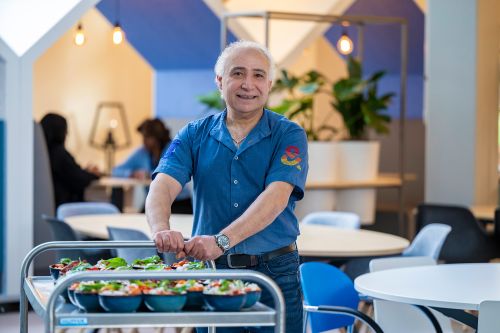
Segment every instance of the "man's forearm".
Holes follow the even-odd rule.
[[[287,183],[280,182],[276,182],[269,185],[257,198],[242,215],[221,232],[228,236],[232,246],[233,246],[262,230],[274,221],[282,211],[286,208],[293,186]]]
[[[148,222],[153,235],[154,234],[159,231],[168,230],[170,229],[169,220],[171,213],[171,205],[173,201],[170,196],[170,194],[167,187],[153,180],[148,195],[146,199],[146,205],[145,209]]]

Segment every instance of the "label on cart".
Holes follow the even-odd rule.
[[[59,322],[59,325],[64,326],[79,326],[88,325],[88,323],[87,318],[61,318]]]

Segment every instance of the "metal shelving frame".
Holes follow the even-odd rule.
[[[329,23],[342,25],[345,24],[356,26],[358,34],[357,47],[357,57],[361,62],[363,55],[364,27],[368,24],[396,24],[400,26],[400,39],[401,43],[400,52],[401,61],[400,72],[400,85],[399,126],[399,130],[398,173],[401,180],[401,184],[398,188],[398,217],[400,234],[405,235],[404,210],[404,200],[405,168],[404,157],[405,153],[404,149],[405,139],[404,134],[405,132],[407,76],[408,50],[408,23],[405,18],[395,17],[371,16],[328,15],[315,14],[311,13],[300,13],[269,11],[258,11],[254,12],[239,12],[225,13],[221,19],[220,42],[221,51],[226,47],[227,41],[228,20],[241,17],[248,18],[264,19],[264,45],[269,48],[269,41],[270,29],[269,24],[270,20],[277,20],[300,21]]]
[[[102,328],[137,327],[208,327],[210,332],[215,332],[215,327],[262,326],[275,326],[275,333],[284,333],[285,313],[284,298],[279,288],[275,282],[264,274],[249,270],[226,270],[172,271],[162,271],[158,272],[136,271],[81,272],[73,274],[61,280],[54,286],[51,277],[29,277],[29,268],[35,257],[44,251],[81,248],[94,249],[139,248],[154,247],[154,243],[149,241],[80,241],[78,242],[52,242],[41,244],[30,251],[23,261],[21,271],[20,312],[20,333],[28,333],[28,301],[39,316],[45,320],[45,333],[53,333],[56,328]],[[93,280],[133,279],[241,279],[257,283],[271,293],[275,304],[275,310],[258,302],[253,308],[235,312],[188,311],[172,312],[99,313],[88,313],[80,311],[72,305],[61,302],[61,296],[73,282]],[[210,262],[211,267],[215,267],[214,263]]]

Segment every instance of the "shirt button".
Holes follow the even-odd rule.
[[[234,203],[234,207],[237,208],[239,206],[238,203]]]
[[[234,184],[238,184],[239,183],[237,179],[236,178],[233,182]]]
[[[240,158],[237,156],[235,156],[234,159],[237,160]]]

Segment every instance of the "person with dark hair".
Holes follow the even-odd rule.
[[[113,168],[112,173],[112,177],[126,177],[140,179],[147,179],[151,176],[152,172],[157,166],[162,156],[167,151],[171,141],[170,131],[160,119],[157,118],[153,119],[147,119],[138,126],[137,131],[143,136],[143,145],[137,149],[121,164]],[[174,208],[174,213],[192,213],[191,199],[191,192],[189,187],[185,187],[177,197]]]
[[[126,177],[140,179],[147,179],[156,167],[163,153],[168,147],[171,141],[169,129],[164,124],[161,120],[156,118],[157,119],[148,119],[144,121],[138,126],[137,131],[142,134],[143,141],[143,145],[134,151],[124,162],[113,168],[112,172],[112,176],[117,177]]]
[[[67,134],[67,121],[63,116],[53,113],[48,113],[42,118],[41,123],[45,138],[49,155],[56,207],[64,203],[71,202],[79,202],[84,201],[84,190],[93,180],[100,178],[100,173],[95,166],[84,169],[79,166],[72,155],[65,149],[65,142]]]

